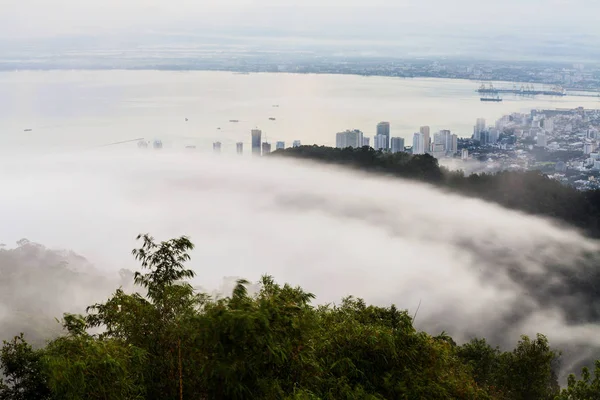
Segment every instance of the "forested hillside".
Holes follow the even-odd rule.
[[[262,277],[257,295],[248,294],[248,282],[240,280],[230,296],[218,299],[196,292],[188,282],[196,274],[184,266],[194,245],[185,237],[158,243],[148,236],[141,236],[142,246],[132,252],[143,268],[132,277],[141,293],[129,294],[119,288],[107,302],[90,305],[85,315],[64,314],[64,335],[35,350],[22,335],[5,343],[0,354],[0,363],[5,379],[0,385],[0,399],[341,399],[589,399],[598,394],[600,368],[592,378],[586,369],[580,382],[570,377],[569,386],[561,392],[555,377],[560,355],[541,334],[534,338],[523,336],[512,351],[503,352],[479,338],[460,346],[442,331],[433,335],[415,330],[412,316],[395,306],[377,307],[351,297],[344,299],[337,305],[314,306],[313,296],[300,288],[277,284],[270,276]],[[92,328],[101,328],[101,333],[92,333]]]
[[[494,174],[474,174],[466,177],[461,171],[451,171],[438,165],[437,159],[429,155],[413,155],[406,153],[384,153],[369,147],[340,149],[316,145],[278,150],[271,155],[313,160],[352,167],[364,171],[390,175],[429,183],[458,193],[483,199],[497,203],[506,207],[537,215],[551,217],[575,226],[595,237],[600,237],[600,191],[581,192],[555,181],[536,171],[524,172],[502,172]]]

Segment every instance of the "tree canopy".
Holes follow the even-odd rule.
[[[301,288],[278,283],[270,276],[261,277],[256,294],[249,294],[247,281],[240,279],[229,297],[211,298],[195,291],[188,281],[195,274],[184,266],[194,245],[185,237],[157,243],[150,235],[139,236],[143,245],[132,253],[143,268],[133,278],[141,292],[127,293],[120,287],[106,302],[91,305],[85,315],[65,314],[62,321],[64,334],[36,351],[27,343],[23,335],[4,343],[0,355],[0,365],[4,379],[0,384],[0,399],[269,399],[597,399],[600,365],[596,366],[594,378],[585,368],[580,381],[573,376],[561,392],[555,376],[560,353],[551,348],[545,336],[522,337],[513,350],[501,351],[480,338],[459,346],[444,332],[434,335],[416,330],[411,315],[393,305],[383,307],[366,304],[361,298],[346,297],[339,304],[313,305],[314,296]]]
[[[427,154],[421,155],[412,155],[404,152],[394,153],[378,151],[367,146],[360,148],[347,148],[341,149],[315,145],[284,149],[271,153],[272,157],[287,157],[312,160],[355,168],[368,172],[383,174],[424,182],[469,196],[475,197],[494,202],[509,208],[556,219],[586,231],[590,235],[600,238],[600,190],[582,192],[551,179],[539,171],[504,171],[493,174],[474,174],[467,176],[461,171],[451,171],[439,165],[437,159]]]

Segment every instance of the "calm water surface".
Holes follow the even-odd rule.
[[[472,81],[437,79],[407,79],[342,75],[253,74],[245,75],[222,72],[112,71],[56,71],[38,72],[21,71],[0,73],[0,136],[3,150],[30,148],[83,148],[143,137],[148,140],[161,139],[167,148],[195,145],[200,149],[210,149],[213,141],[221,141],[225,152],[235,151],[235,142],[242,141],[249,147],[251,128],[260,127],[269,142],[284,140],[288,146],[296,138],[307,144],[334,144],[335,132],[356,127],[372,137],[377,122],[384,120],[391,122],[393,136],[406,137],[408,146],[412,141],[412,134],[422,125],[430,125],[433,131],[449,129],[461,136],[470,136],[476,118],[482,117],[492,122],[506,113],[524,111],[536,108],[577,107],[596,108],[600,106],[599,99],[580,97],[549,98],[543,97],[525,99],[507,95],[502,103],[483,103],[475,91],[478,84]]]

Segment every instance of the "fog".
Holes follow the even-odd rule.
[[[57,288],[53,269],[44,269],[45,256],[26,256],[16,262],[23,271],[33,265],[36,270],[12,290],[21,293],[19,306],[60,303],[39,311],[43,315],[63,307],[73,310],[105,297],[120,284],[118,270],[138,268],[130,253],[137,234],[147,232],[162,240],[187,234],[196,245],[190,265],[198,274],[194,282],[209,291],[219,289],[226,277],[242,277],[256,282],[263,273],[273,275],[277,281],[298,285],[315,294],[317,303],[335,302],[350,294],[380,305],[394,304],[415,313],[420,302],[416,325],[435,335],[444,330],[460,342],[482,334],[501,346],[512,346],[521,334],[546,333],[556,348],[571,349],[562,362],[565,371],[600,347],[599,310],[594,304],[597,257],[600,244],[575,231],[546,220],[517,213],[483,201],[452,195],[426,185],[313,164],[285,160],[183,152],[122,150],[107,150],[65,154],[4,156],[0,161],[0,180],[4,186],[0,198],[0,241],[10,246],[23,237],[49,247],[71,250],[89,259],[69,258],[81,273],[66,287]],[[0,303],[0,324],[14,312],[16,301]],[[2,278],[10,269],[5,258],[0,257]]]

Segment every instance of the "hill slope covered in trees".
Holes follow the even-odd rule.
[[[594,377],[585,369],[582,380],[569,379],[569,386],[561,391],[556,380],[556,370],[560,355],[541,334],[533,338],[523,336],[512,351],[502,352],[479,338],[460,346],[443,332],[435,336],[415,330],[412,316],[394,306],[376,307],[349,296],[338,305],[313,306],[313,296],[300,288],[277,284],[270,276],[263,277],[257,295],[249,295],[246,281],[240,280],[229,297],[211,298],[195,291],[187,281],[195,274],[184,266],[194,245],[185,237],[157,243],[150,236],[142,236],[143,245],[132,252],[144,269],[134,275],[134,281],[144,293],[127,294],[119,288],[108,301],[90,306],[85,315],[64,314],[65,334],[35,351],[22,335],[5,343],[0,353],[0,365],[5,378],[0,384],[0,399],[368,399],[589,399],[599,388],[600,367],[596,369]],[[91,328],[102,328],[102,333],[91,334]]]
[[[600,191],[592,191],[582,192],[551,179],[537,171],[521,172],[512,172],[506,171],[493,174],[474,174],[466,177],[462,171],[452,171],[440,166],[435,158],[429,155],[413,155],[406,153],[385,153],[369,147],[341,149],[314,145],[275,151],[272,156],[299,158],[352,167],[363,171],[390,175],[424,182],[465,195],[479,198],[497,203],[503,206],[536,215],[550,217],[577,227],[594,237],[600,237]]]

